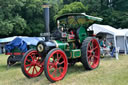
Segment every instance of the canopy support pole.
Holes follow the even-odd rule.
[[[124,44],[125,52],[125,56],[127,53],[127,49],[126,38],[126,34],[124,37]]]
[[[116,55],[115,55],[117,60],[119,59],[118,56],[119,51],[118,53],[119,49],[117,46],[116,37],[114,34],[114,36],[115,48]]]

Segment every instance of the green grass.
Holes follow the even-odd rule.
[[[5,55],[0,55],[0,85],[50,85],[48,84],[53,85],[128,85],[128,56],[124,56],[124,55],[119,56],[119,60],[117,60],[114,58],[107,58],[101,59],[101,61],[99,67],[97,69],[90,71],[85,70],[82,65],[83,64],[79,63],[75,64],[75,66],[69,67],[68,70],[67,74],[64,79],[55,83],[50,83],[46,78],[44,74],[44,73],[40,76],[35,78],[29,79],[24,76],[21,70],[20,66],[21,65],[17,63],[17,64],[8,69],[7,70],[6,62],[8,57]]]

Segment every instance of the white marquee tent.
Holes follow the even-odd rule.
[[[106,34],[106,39],[110,39],[113,40],[115,48],[116,48],[116,59],[118,59],[118,48],[120,52],[124,52],[126,54],[128,50],[128,29],[116,29],[108,25],[104,25],[94,24],[90,26],[89,29],[89,30],[93,30],[95,35],[102,33],[102,34]]]

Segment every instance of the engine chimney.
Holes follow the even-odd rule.
[[[47,42],[50,38],[50,34],[49,25],[49,19],[50,21],[49,14],[49,5],[46,3],[45,2],[43,6],[44,10],[44,15],[45,27],[45,34],[44,34],[46,39],[45,39]]]

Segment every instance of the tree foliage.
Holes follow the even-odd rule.
[[[87,11],[88,10],[88,6],[84,6],[81,2],[74,2],[68,5],[66,5],[63,7],[64,8],[60,10],[56,16],[55,14],[55,18],[62,15],[62,14],[69,13],[82,13]]]
[[[50,4],[50,29],[53,30],[56,26],[55,18],[63,14],[68,13],[72,13],[77,12],[75,13],[80,13],[84,12],[90,15],[99,16],[97,17],[101,17],[105,20],[101,23],[104,24],[105,24],[113,26],[117,28],[128,28],[127,24],[128,22],[128,0],[0,0],[0,37],[13,36],[19,35],[32,36],[40,36],[38,35],[42,32],[44,32],[44,22],[43,9],[42,5],[45,1],[46,2]]]

